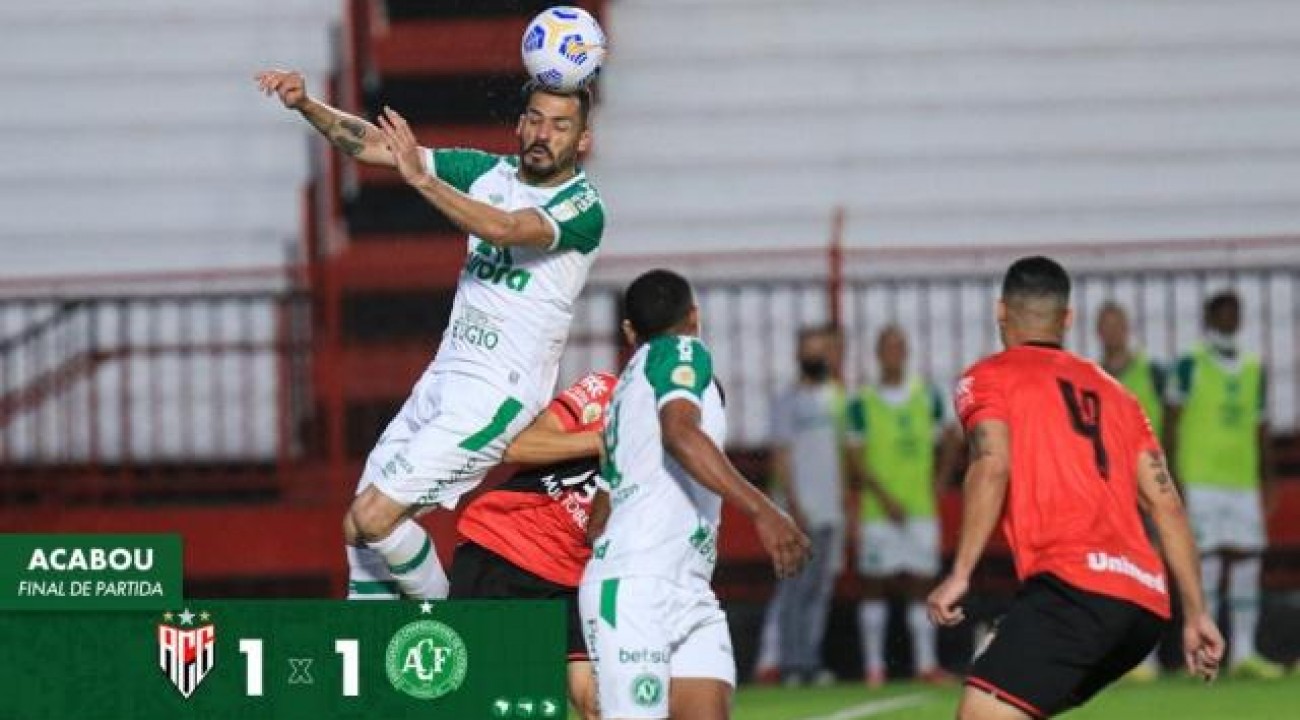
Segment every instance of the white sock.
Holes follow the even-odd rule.
[[[935,629],[928,619],[924,605],[919,602],[911,602],[908,607],[907,614],[907,622],[913,642],[913,649],[916,671],[919,674],[937,669],[936,646],[936,636]]]
[[[774,595],[765,610],[761,632],[759,649],[756,662],[756,668],[760,671],[777,667],[779,663],[779,625],[778,621],[779,607],[778,596]]]
[[[1228,594],[1231,619],[1230,665],[1238,663],[1246,658],[1256,654],[1256,633],[1258,622],[1260,598],[1259,591],[1261,568],[1261,561],[1258,556],[1231,563],[1228,570]]]
[[[367,546],[382,556],[387,564],[390,572],[405,596],[415,598],[439,599],[446,598],[449,593],[449,583],[429,536],[417,522],[408,519],[399,524],[388,537],[378,541],[368,542]]]
[[[1202,588],[1207,612],[1216,623],[1219,621],[1219,590],[1223,569],[1223,557],[1216,553],[1202,555],[1201,562]]]
[[[886,603],[882,600],[869,600],[859,603],[860,634],[862,645],[865,672],[884,671],[884,648],[886,624]]]
[[[389,600],[401,598],[401,589],[388,569],[387,563],[377,552],[368,547],[345,546],[349,569],[349,578],[347,599],[352,600]]]

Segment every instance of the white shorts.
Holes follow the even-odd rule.
[[[426,371],[398,413],[388,425],[368,457],[357,490],[358,494],[372,483],[388,497],[406,506],[425,507],[437,505],[454,508],[460,497],[478,485],[490,469],[499,464],[510,441],[532,421],[538,410],[489,382],[461,374]]]
[[[1246,552],[1262,551],[1267,546],[1265,522],[1263,518],[1261,494],[1255,490],[1238,490],[1188,485],[1187,490],[1187,505],[1198,548],[1201,552],[1225,550],[1236,550]]]
[[[886,521],[862,523],[857,554],[859,574],[870,577],[885,577],[901,573],[921,577],[935,577],[940,570],[940,536],[937,518],[907,518],[901,525]]]
[[[669,717],[669,695],[671,678],[697,678],[718,679],[734,687],[737,679],[728,622],[711,588],[706,583],[697,588],[687,588],[665,579],[650,577],[628,577],[583,582],[579,590],[579,604],[585,635],[596,678],[601,717],[625,720],[655,720]]]

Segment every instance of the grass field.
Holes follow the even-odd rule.
[[[1104,692],[1085,707],[1062,716],[1076,720],[1300,720],[1300,676],[1293,675],[1283,680],[1271,681],[1224,680],[1208,686],[1186,679],[1169,679],[1147,684],[1119,684]],[[769,687],[747,687],[738,692],[734,720],[857,720],[861,718],[884,718],[888,720],[949,720],[954,717],[958,688],[940,689],[917,685],[901,684],[884,690],[870,691],[853,684],[820,689],[789,689]]]

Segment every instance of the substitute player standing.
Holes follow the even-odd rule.
[[[466,505],[457,520],[457,530],[466,541],[457,547],[450,571],[450,598],[478,598],[562,599],[568,608],[567,667],[570,700],[584,720],[597,720],[594,681],[577,606],[577,587],[590,554],[588,534],[599,477],[599,436],[616,378],[606,373],[589,373],[557,396],[540,416],[511,443],[504,458],[509,462],[530,465]]]
[[[428,535],[411,517],[422,508],[438,505],[452,507],[501,460],[505,448],[550,399],[577,298],[600,245],[605,220],[600,196],[577,165],[578,156],[590,147],[589,93],[557,94],[538,86],[525,87],[526,107],[516,126],[520,155],[505,158],[474,150],[421,148],[403,117],[386,107],[376,126],[310,98],[300,72],[266,71],[256,75],[259,88],[298,112],[342,151],[362,162],[397,168],[404,180],[468,235],[468,257],[459,280],[449,323],[436,356],[368,456],[355,499],[344,521],[350,568],[349,598],[390,597],[391,579],[407,597],[445,597],[448,583]]]
[[[941,556],[940,529],[937,516],[938,493],[949,483],[959,458],[960,440],[939,390],[921,378],[907,373],[907,340],[900,326],[888,325],[878,335],[876,349],[881,375],[878,385],[865,387],[849,408],[850,460],[862,487],[860,500],[861,520],[856,537],[863,598],[859,610],[865,681],[872,688],[885,683],[886,597],[901,597],[907,600],[906,616],[917,680],[940,685],[952,679],[939,665],[934,627],[927,620],[924,599],[939,572]]]
[[[1140,662],[1154,647],[1170,614],[1166,565],[1179,589],[1184,616],[1183,647],[1188,669],[1208,680],[1216,675],[1225,644],[1206,608],[1201,590],[1197,551],[1177,489],[1170,478],[1161,448],[1135,398],[1101,368],[1062,349],[1061,342],[1073,318],[1069,305],[1070,280],[1063,267],[1046,257],[1017,260],[1006,273],[996,315],[1005,350],[972,366],[959,382],[955,404],[970,441],[971,463],[965,479],[963,518],[952,573],[929,595],[930,618],[939,625],[954,625],[965,617],[959,604],[968,589],[969,579],[999,518],[1023,585],[988,649],[974,662],[957,714],[961,720],[1012,720],[1048,717],[1082,703]],[[1150,514],[1165,552],[1165,566],[1146,538],[1138,510],[1139,504]]]
[[[1208,299],[1204,307],[1205,342],[1180,359],[1167,386],[1170,422],[1166,439],[1185,489],[1191,519],[1202,554],[1201,561],[1202,582],[1212,617],[1218,617],[1220,581],[1226,582],[1229,605],[1229,674],[1248,678],[1277,679],[1285,675],[1285,668],[1260,656],[1255,648],[1260,606],[1261,557],[1267,545],[1266,518],[1276,507],[1276,485],[1267,410],[1266,372],[1259,357],[1240,347],[1241,306],[1237,294],[1226,290]]]
[[[667,270],[654,270],[635,279],[624,297],[624,334],[636,350],[618,381],[604,434],[606,462],[600,474],[610,490],[610,509],[606,528],[597,540],[579,590],[581,616],[595,666],[601,717],[611,719],[721,720],[729,717],[736,672],[727,622],[710,585],[716,559],[722,500],[733,503],[754,521],[760,539],[781,578],[796,572],[808,555],[809,540],[786,515],[736,471],[721,449],[726,429],[722,392],[713,376],[711,356],[699,337],[699,314],[689,282]]]

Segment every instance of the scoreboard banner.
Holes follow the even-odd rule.
[[[566,615],[562,601],[246,601],[190,599],[163,611],[0,612],[0,697],[4,697],[3,717],[23,720],[81,718],[131,718],[135,720],[198,718],[298,719],[343,718],[447,718],[457,720],[567,717],[565,631]]]
[[[489,600],[453,601],[206,600],[182,597],[182,546],[179,534],[0,534],[0,717],[21,720],[84,718],[129,718],[136,720],[199,718],[295,719],[348,718],[550,719],[566,717],[566,610],[562,601]]]
[[[0,611],[19,610],[107,610],[156,609],[178,604],[182,591],[182,537],[174,534],[0,534]]]

